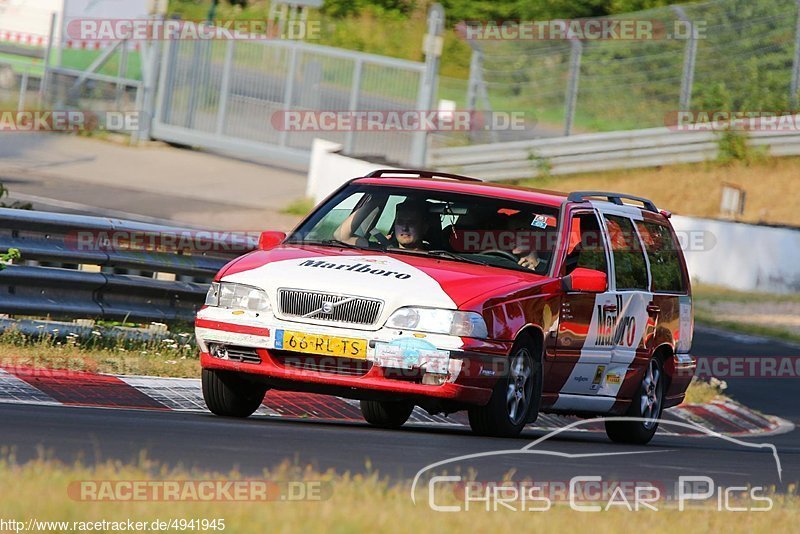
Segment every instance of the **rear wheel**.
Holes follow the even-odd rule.
[[[364,418],[369,424],[377,427],[394,429],[402,426],[409,418],[413,410],[414,406],[411,402],[397,401],[393,402],[361,400],[360,405],[361,411]]]
[[[627,412],[626,416],[638,419],[630,421],[606,421],[605,427],[608,437],[615,442],[646,445],[652,438],[656,432],[663,407],[663,397],[664,389],[663,368],[660,360],[654,356],[650,361],[637,394],[633,399],[630,407]]]
[[[202,369],[202,389],[205,402],[209,410],[216,415],[220,416],[244,418],[253,414],[261,404],[268,387],[256,384],[243,379],[234,373],[210,369]]]
[[[531,410],[538,410],[540,390],[537,384],[541,379],[541,367],[534,355],[532,344],[520,341],[514,346],[509,362],[509,371],[506,377],[498,380],[488,405],[470,408],[468,412],[470,426],[475,434],[499,437],[516,437],[531,418]]]

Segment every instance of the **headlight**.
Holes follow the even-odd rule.
[[[213,282],[211,285],[207,293],[205,301],[205,306],[213,306],[215,307],[219,305],[219,295],[220,283]]]
[[[386,326],[392,328],[467,337],[480,338],[488,338],[488,332],[484,319],[477,313],[439,309],[406,307],[398,310],[387,321]]]
[[[271,306],[266,292],[257,288],[240,284],[223,282],[221,283],[212,283],[206,296],[205,305],[209,306],[242,309],[259,312],[266,312],[271,311]]]

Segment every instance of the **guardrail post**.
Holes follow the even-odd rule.
[[[210,54],[206,54],[206,47],[209,46],[209,41],[201,40],[193,42],[194,47],[192,57],[192,65],[191,69],[195,82],[191,84],[189,98],[185,127],[190,128],[194,127],[196,113],[198,106],[198,94],[204,92],[204,84],[207,83],[206,76],[206,71],[207,64],[205,60],[210,61]]]
[[[790,92],[790,100],[792,111],[798,108],[798,91],[800,88],[800,0],[796,0],[797,10],[797,14],[795,34],[795,47]]]
[[[349,111],[353,112],[357,111],[361,82],[363,67],[363,61],[360,59],[356,59],[355,63],[350,95],[348,109]],[[355,130],[351,128],[347,130],[344,146],[344,154],[353,154],[355,141]]]
[[[478,98],[482,103],[484,111],[491,113],[492,109],[488,98],[488,94],[482,70],[483,66],[483,51],[474,43],[470,43],[473,49],[470,67],[470,74],[467,92],[467,110],[471,113],[476,113],[478,106]],[[497,131],[493,129],[489,131],[491,142],[499,142]],[[477,136],[477,131],[471,129],[469,133],[470,139],[474,141]]]
[[[680,20],[687,23],[690,31],[689,37],[686,43],[684,54],[679,107],[680,110],[689,110],[691,103],[697,48],[697,40],[696,29],[694,23],[686,14],[683,8],[677,5],[671,7],[678,16]]]
[[[143,131],[147,129],[146,123],[149,122],[147,118],[145,120],[145,124],[143,124],[141,119],[142,111],[144,107],[145,89],[144,83],[140,83],[137,87],[136,92],[135,104],[134,105],[136,111],[140,116],[138,129],[131,132],[130,143],[132,145],[137,145],[143,137]]]
[[[176,40],[165,40],[166,54],[166,60],[163,61],[161,77],[159,81],[159,103],[155,118],[160,122],[170,123],[172,118],[172,111],[175,86],[175,73],[177,69],[180,41]]]
[[[18,111],[21,112],[25,110],[25,104],[28,84],[29,78],[29,73],[26,69],[22,74],[22,77],[20,83],[20,88],[18,100]]]
[[[118,75],[119,80],[116,87],[115,102],[117,110],[120,110],[120,103],[125,86],[122,81],[125,77],[126,79],[128,59],[128,39],[123,39],[121,45],[120,61],[118,67]]]
[[[466,100],[466,105],[467,111],[472,112],[476,111],[477,107],[477,102],[483,59],[482,51],[475,47],[473,47],[470,66],[469,77]]]
[[[142,85],[141,90],[141,105],[136,108],[143,115],[144,121],[140,120],[139,139],[150,139],[152,130],[152,124],[156,117],[157,109],[157,95],[159,84],[159,75],[161,71],[162,51],[161,41],[155,40],[151,43],[147,41],[142,41],[140,54],[141,60]]]
[[[225,121],[227,113],[227,108],[230,92],[230,83],[232,66],[234,61],[234,51],[235,41],[230,38],[227,42],[220,92],[219,105],[216,127],[216,134],[220,136],[223,134],[224,130]]]
[[[428,14],[428,27],[424,42],[425,66],[420,82],[416,111],[420,113],[431,111],[434,106],[437,86],[439,65],[442,52],[445,15],[444,9],[441,4],[435,3],[430,8]],[[422,167],[426,165],[428,133],[420,126],[420,131],[415,134],[412,142],[410,158],[410,164],[415,167]]]
[[[45,105],[46,92],[48,87],[50,72],[49,74],[50,62],[53,48],[55,35],[55,30],[57,22],[57,13],[53,12],[51,16],[51,22],[49,32],[48,43],[45,54],[44,63],[44,73],[40,84],[39,101],[40,107]]]
[[[565,102],[565,113],[564,136],[570,136],[573,125],[579,85],[580,71],[582,52],[582,44],[580,40],[572,38],[571,42],[569,78]]]
[[[291,46],[289,70],[286,85],[284,89],[283,105],[284,115],[283,119],[286,120],[286,113],[291,110],[295,79],[298,65],[298,46],[294,44]],[[283,147],[287,146],[288,140],[288,131],[284,127],[280,134],[279,144]]]

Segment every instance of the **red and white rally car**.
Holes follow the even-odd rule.
[[[217,415],[245,417],[256,411],[268,388],[329,394],[360,400],[365,420],[380,427],[400,427],[417,405],[433,414],[467,409],[472,430],[483,435],[515,436],[540,413],[627,416],[631,419],[606,422],[607,434],[615,441],[646,444],[652,437],[663,409],[681,403],[696,363],[689,353],[693,328],[691,292],[685,262],[667,212],[659,212],[649,200],[613,193],[594,192],[556,193],[485,183],[475,179],[431,171],[378,171],[345,184],[318,207],[289,235],[269,231],[261,236],[259,249],[228,264],[219,272],[196,319],[196,334],[201,353],[203,393],[209,409]]]

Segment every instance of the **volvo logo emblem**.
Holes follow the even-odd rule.
[[[323,301],[320,307],[302,316],[305,318],[311,318],[320,314],[331,315],[337,307],[350,302],[354,301],[357,297],[339,297],[343,299],[336,302],[327,301]]]

